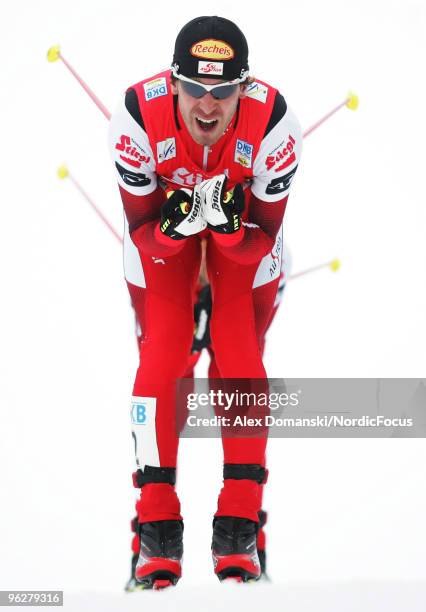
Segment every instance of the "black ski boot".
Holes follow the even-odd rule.
[[[257,538],[257,551],[259,559],[261,571],[261,576],[262,580],[270,581],[270,579],[266,571],[266,539],[264,529],[266,522],[267,518],[267,514],[264,510],[260,510],[258,513],[259,520]]]
[[[220,581],[231,579],[241,582],[257,581],[261,575],[261,570],[256,543],[258,528],[258,524],[252,520],[236,517],[215,517],[213,523],[212,555],[214,566],[214,570]]]
[[[139,556],[135,568],[135,579],[144,589],[160,589],[177,584],[182,572],[181,563],[183,552],[183,522],[176,519],[143,523],[139,524],[140,549]]]

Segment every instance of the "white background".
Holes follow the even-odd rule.
[[[112,111],[124,88],[168,66],[178,28],[197,15],[214,12],[236,21],[248,37],[252,74],[278,86],[306,128],[345,98],[349,88],[360,94],[360,108],[355,114],[345,108],[307,139],[284,222],[295,271],[339,256],[343,266],[336,275],[327,270],[290,282],[284,302],[268,337],[266,364],[269,376],[424,377],[426,264],[424,175],[426,10],[422,0],[286,2],[234,5],[218,0],[212,9],[197,2],[79,1],[25,1],[3,5],[1,24],[2,194],[0,236],[1,287],[0,352],[0,589],[59,588],[69,591],[121,589],[128,573],[130,535],[128,525],[135,495],[129,483],[133,464],[128,407],[137,360],[130,307],[122,274],[120,247],[68,181],[58,181],[56,170],[64,161],[118,229],[122,223],[121,205],[106,144],[107,122],[60,62],[48,64],[45,52],[54,43]],[[267,496],[270,572],[275,582],[268,592],[270,606],[276,599],[280,583],[426,580],[425,440],[372,440],[272,440],[269,452],[271,475]],[[210,584],[216,598],[220,593],[209,560],[210,525],[220,484],[220,441],[184,440],[181,448],[179,489],[186,522],[184,584]]]

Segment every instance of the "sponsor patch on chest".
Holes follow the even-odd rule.
[[[252,166],[253,149],[253,145],[242,140],[237,139],[235,148],[234,161],[246,168],[251,168]]]
[[[162,77],[150,81],[144,84],[145,100],[150,101],[156,98],[167,95],[168,92],[166,78]]]
[[[245,95],[250,98],[257,100],[263,103],[266,103],[268,92],[268,87],[255,81],[249,85],[246,90]]]
[[[157,143],[157,157],[158,163],[161,163],[176,157],[176,143],[174,137],[170,137],[165,140]]]

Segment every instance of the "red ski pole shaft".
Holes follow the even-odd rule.
[[[124,241],[120,235],[87,193],[75,178],[69,171],[66,166],[61,166],[58,170],[58,175],[61,179],[65,178],[69,178],[73,184],[80,193],[90,205],[97,215],[108,228],[110,231],[121,244]]]
[[[333,260],[311,267],[294,274],[290,275],[289,280],[294,280],[294,279],[314,272],[321,269],[329,267],[333,271],[337,271],[340,267],[340,261],[337,259],[333,259]]]
[[[122,243],[122,239],[121,237],[112,225],[81,186],[74,177],[70,173],[69,177],[73,183],[78,190],[85,198],[96,213],[107,227],[120,243]]]
[[[64,57],[61,53],[59,46],[55,46],[50,48],[47,55],[48,61],[52,62],[60,59],[64,64],[73,76],[108,120],[111,118],[111,114],[104,104],[100,100],[86,83]]]
[[[352,110],[357,110],[359,102],[357,95],[349,91],[347,98],[340,104],[330,111],[320,119],[309,128],[303,132],[303,138],[305,138],[314,131],[331,117],[342,108],[345,106]]]

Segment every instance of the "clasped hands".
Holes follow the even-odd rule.
[[[238,184],[230,191],[226,190],[227,177],[224,173],[195,185],[192,192],[188,189],[182,188],[169,193],[167,201],[163,205],[161,211],[160,231],[174,240],[180,240],[203,231],[207,227],[216,233],[227,234],[233,234],[241,228],[241,216],[244,210],[244,195],[242,185]]]

